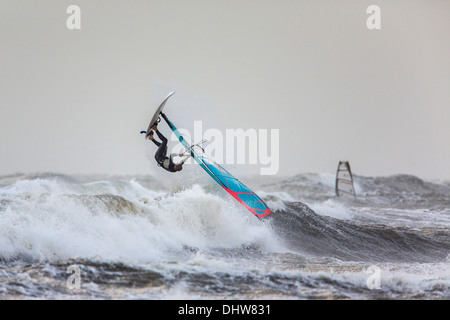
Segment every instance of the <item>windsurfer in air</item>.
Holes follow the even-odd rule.
[[[152,126],[152,130],[147,138],[152,141],[158,148],[155,154],[155,158],[159,166],[170,172],[177,172],[182,170],[182,166],[189,157],[189,156],[182,153],[179,154],[173,153],[167,156],[167,145],[168,141],[166,137],[163,136],[161,132],[158,131],[157,122]],[[177,156],[181,157],[186,156],[180,163],[174,163],[173,158],[173,157]],[[161,142],[154,139],[154,133],[155,131]],[[165,115],[161,113],[164,118]]]

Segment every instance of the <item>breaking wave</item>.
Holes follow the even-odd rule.
[[[45,174],[38,176],[22,176],[0,189],[0,254],[2,260],[26,259],[44,261],[54,261],[77,258],[116,261],[131,261],[144,262],[167,258],[175,254],[182,254],[186,248],[209,249],[255,246],[271,252],[290,251],[301,254],[328,257],[344,260],[369,262],[388,261],[394,262],[429,261],[441,261],[450,254],[450,238],[447,228],[411,228],[373,223],[365,223],[360,219],[352,219],[345,204],[338,204],[329,199],[319,205],[312,200],[310,206],[295,200],[298,190],[304,190],[315,178],[316,197],[325,197],[330,191],[331,183],[323,183],[324,176],[304,176],[277,183],[281,187],[276,191],[262,191],[263,196],[274,212],[268,219],[260,221],[248,213],[230,198],[220,192],[212,193],[198,184],[175,191],[152,191],[134,179],[128,180],[103,180],[82,182],[67,176]],[[417,178],[406,176],[384,178],[356,179],[359,191],[369,189],[376,193],[380,185],[389,190],[392,196],[404,195],[406,189],[417,197],[426,195],[432,190],[434,197],[447,194],[449,186],[423,182]],[[334,210],[333,214],[320,214],[325,204]],[[0,180],[4,186],[6,180],[12,180],[10,175]],[[319,208],[318,214],[311,208]]]

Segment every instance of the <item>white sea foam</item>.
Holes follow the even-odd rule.
[[[311,209],[312,209],[318,214],[340,219],[350,219],[353,217],[349,212],[349,210],[343,201],[340,201],[340,199],[329,199],[322,202],[316,202],[308,203]]]
[[[185,246],[206,250],[210,248],[230,248],[254,244],[270,250],[277,246],[277,241],[270,229],[250,214],[242,214],[244,209],[234,203],[232,198],[225,200],[220,196],[207,193],[197,184],[189,188],[173,194],[156,193],[146,189],[133,180],[126,184],[101,181],[80,186],[67,186],[53,181],[20,181],[10,188],[5,188],[0,191],[9,202],[0,215],[0,253],[4,258],[9,259],[19,256],[26,256],[36,260],[50,261],[83,258],[113,261],[144,262],[166,258],[174,252],[183,250]],[[95,196],[95,191],[99,192],[99,196]]]
[[[0,263],[7,268],[0,269],[0,282],[9,284],[0,290],[0,296],[5,297],[16,291],[19,296],[72,297],[69,293],[52,289],[60,280],[61,265],[52,262],[72,263],[74,259],[92,270],[94,276],[85,280],[81,294],[88,297],[157,298],[189,299],[223,297],[261,298],[253,292],[267,292],[267,298],[286,297],[329,297],[370,298],[449,297],[449,260],[441,262],[442,255],[449,247],[444,245],[448,235],[449,212],[445,197],[420,190],[403,199],[402,204],[390,200],[396,196],[382,193],[347,201],[334,196],[333,174],[314,174],[297,177],[298,184],[282,184],[256,191],[275,213],[274,219],[259,220],[225,192],[212,183],[208,184],[194,177],[184,184],[170,184],[170,188],[162,189],[159,180],[153,183],[158,187],[153,190],[151,179],[104,178],[84,183],[62,177],[4,178],[0,188]],[[399,226],[428,239],[433,245],[430,255],[412,250],[405,255],[412,263],[380,262],[381,276],[381,290],[368,290],[366,283],[368,277],[366,260],[351,262],[328,257],[326,238],[319,237],[329,231],[336,232],[338,240],[330,250],[346,241],[351,245],[372,224],[378,225],[367,230],[371,237],[378,237],[382,244],[392,233],[401,239],[392,238],[392,245],[404,239],[416,250],[424,243],[415,237],[402,238],[405,234],[395,229]],[[164,284],[153,284],[141,289],[134,287],[135,281],[121,289],[108,284],[109,278],[102,278],[103,268],[114,271],[117,277],[127,279],[129,269],[119,270],[122,264],[133,267],[131,273],[150,272],[162,277]],[[323,249],[319,257],[295,249],[288,250],[279,242],[296,239],[315,240],[315,236],[326,240],[313,242]],[[289,215],[297,206],[293,202],[305,202],[317,213],[306,212],[300,215]],[[33,261],[27,270],[7,261]],[[389,179],[393,191],[403,192],[395,179]],[[432,263],[415,263],[414,256],[421,253],[421,259]],[[299,242],[299,248],[307,247],[313,252],[314,246]],[[360,178],[366,189],[373,181]],[[374,246],[366,250],[383,250],[374,240]],[[278,216],[286,216],[286,224],[280,223]],[[328,216],[347,221],[336,221],[320,216]],[[351,229],[355,226],[359,227],[354,238]],[[362,255],[375,256],[370,253],[360,251]],[[342,232],[349,237],[338,237]],[[444,184],[442,194],[447,190]],[[210,287],[204,288],[206,282]]]

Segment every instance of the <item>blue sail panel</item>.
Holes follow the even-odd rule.
[[[265,203],[260,197],[232,175],[225,169],[214,161],[202,155],[197,154],[183,136],[168,118],[165,115],[164,118],[178,139],[186,148],[190,149],[191,155],[202,168],[220,185],[231,195],[245,207],[255,215],[260,218],[265,216],[271,213],[271,211]]]

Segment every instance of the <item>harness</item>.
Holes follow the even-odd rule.
[[[157,162],[157,164],[158,166],[163,168],[169,171],[171,171],[170,168],[170,158],[166,157],[162,159],[158,159]]]

